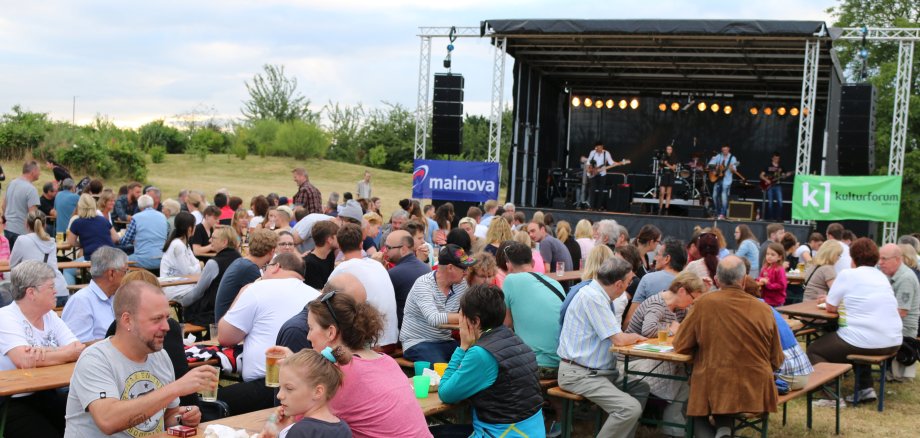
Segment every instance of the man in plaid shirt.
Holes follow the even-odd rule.
[[[302,205],[308,214],[317,213],[322,213],[322,197],[320,191],[309,182],[309,177],[305,168],[296,168],[292,171],[294,180],[298,185],[298,192],[294,195],[293,200],[294,205]]]

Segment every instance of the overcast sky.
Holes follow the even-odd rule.
[[[549,18],[653,18],[819,20],[832,21],[824,9],[837,4],[837,0],[776,0],[749,2],[734,0],[559,1],[491,0],[344,0],[330,1],[264,0],[181,1],[161,0],[144,2],[87,0],[71,1],[24,1],[0,0],[0,112],[6,113],[15,103],[33,111],[46,112],[56,119],[70,120],[75,95],[77,123],[86,123],[101,114],[121,126],[134,126],[202,108],[212,108],[220,117],[239,118],[241,102],[248,97],[243,83],[261,70],[263,63],[284,64],[287,75],[297,77],[300,91],[311,100],[316,110],[329,101],[350,105],[380,106],[385,101],[415,109],[419,60],[418,26],[478,26],[483,19]],[[452,69],[466,77],[466,113],[487,114],[490,95],[492,60],[487,39],[465,38],[456,41]],[[434,39],[432,46],[432,73],[444,71],[440,64],[446,52],[447,39]],[[513,60],[508,58],[505,102],[510,101],[510,73]]]

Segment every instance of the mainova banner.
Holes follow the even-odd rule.
[[[480,202],[498,198],[499,182],[499,164],[490,162],[451,161],[439,160],[424,160],[416,159],[414,163],[412,197],[419,199],[427,199]]]
[[[797,175],[794,180],[792,208],[792,218],[799,220],[867,220],[885,222],[898,222],[899,215],[902,181],[902,176],[821,176]]]

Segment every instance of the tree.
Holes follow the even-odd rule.
[[[253,76],[252,83],[244,82],[246,88],[250,96],[250,100],[245,101],[241,112],[249,122],[262,119],[272,119],[282,122],[288,122],[296,120],[315,121],[317,116],[309,110],[310,101],[297,92],[297,78],[287,78],[284,73],[284,66],[267,64],[263,66],[264,73]]]
[[[163,146],[168,153],[183,153],[188,141],[187,137],[184,133],[173,127],[165,125],[164,120],[155,120],[140,127],[138,131],[140,146],[145,150],[157,146]]]
[[[862,78],[863,60],[858,53],[862,46],[860,42],[838,41],[835,45],[840,59],[848,67],[844,70],[850,82],[870,82],[876,87],[876,130],[875,135],[876,173],[884,175],[888,173],[895,81],[898,59],[898,42],[867,42],[868,57],[865,62],[866,67],[866,77]],[[827,11],[836,18],[835,27],[920,27],[920,5],[914,0],[841,0],[839,5]],[[920,194],[920,167],[914,161],[920,157],[920,103],[920,57],[915,53],[909,106],[908,133],[906,148],[900,219],[899,224],[902,233],[920,230],[920,216],[912,215],[920,199],[916,199]]]

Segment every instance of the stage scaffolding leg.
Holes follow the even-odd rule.
[[[491,109],[489,129],[489,145],[488,162],[499,162],[500,154],[502,130],[503,97],[504,89],[504,78],[507,38],[497,38],[494,44],[495,48],[494,53],[492,86]]]
[[[811,167],[810,163],[812,149],[816,94],[819,65],[820,42],[818,39],[806,40],[801,99],[796,161],[796,175],[807,175],[811,173]],[[796,224],[803,224],[808,221],[792,220]]]
[[[537,104],[535,126],[533,137],[533,146],[535,151],[539,150],[540,136],[540,120],[541,110],[542,88],[542,74],[540,74],[538,81],[538,89]],[[534,193],[537,194],[537,181],[535,177],[533,184]],[[537,202],[537,198],[535,194],[533,206],[535,206]],[[552,198],[547,201],[552,202]]]
[[[899,45],[898,67],[896,77],[895,96],[891,135],[890,152],[888,170],[888,175],[902,175],[903,170],[907,131],[911,83],[914,41],[910,40],[902,40]],[[883,243],[893,243],[897,240],[898,222],[884,222]]]
[[[420,52],[417,101],[415,124],[414,158],[419,159],[425,159],[430,116],[429,95],[430,58],[431,54],[431,36],[420,36]]]
[[[528,156],[527,160],[530,160],[531,140],[531,126],[530,117],[531,99],[532,77],[532,69],[528,68],[526,102],[526,106],[522,100],[515,103],[520,110],[521,105],[525,105],[523,126],[524,136],[525,152]],[[528,200],[535,198],[536,194],[530,190],[527,177],[522,180],[522,194],[521,205],[525,206],[532,205],[533,202]],[[532,180],[536,178],[535,174],[528,174],[525,169],[525,175],[531,175]],[[525,166],[527,165],[527,161],[525,161]]]
[[[521,146],[519,141],[520,137],[520,108],[518,106],[514,116],[512,138],[512,158],[511,177],[509,182],[510,190],[508,198],[510,202],[521,205],[519,200],[523,199],[524,181],[526,178],[526,173],[524,170],[526,167],[526,156],[521,157],[522,166],[520,171],[522,176],[521,189],[522,192],[519,198],[516,193],[518,166],[517,168],[518,156],[521,152]],[[521,88],[521,68],[517,69],[517,93],[514,101],[516,106],[520,101]]]

